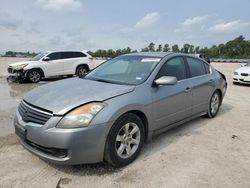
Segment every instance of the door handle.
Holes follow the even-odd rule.
[[[189,87],[187,87],[185,90],[186,94],[187,93],[192,89]]]

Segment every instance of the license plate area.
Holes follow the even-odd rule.
[[[16,124],[15,127],[15,132],[21,139],[25,140],[26,138],[26,132],[27,132],[25,128],[20,126],[21,125]]]

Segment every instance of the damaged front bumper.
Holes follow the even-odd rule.
[[[12,68],[13,67],[8,67],[8,72],[9,74],[7,78],[7,81],[22,82],[26,79],[26,75],[27,71],[25,71],[22,69],[17,70]]]

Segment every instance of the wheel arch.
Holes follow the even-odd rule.
[[[144,140],[145,142],[148,138],[148,123],[149,125],[148,119],[144,112],[143,112],[140,110],[130,110],[128,111],[127,111],[120,115],[118,119],[124,115],[127,114],[131,113],[134,114],[140,118],[143,123],[145,132],[145,140]]]
[[[26,70],[25,78],[27,76],[28,72],[32,70],[36,70],[40,71],[40,72],[42,76],[43,79],[45,77],[44,70],[43,72],[42,68],[36,67],[35,68],[31,68]]]
[[[223,95],[221,90],[222,89],[218,88],[213,92],[217,92],[216,91],[219,93],[220,97],[220,106],[222,103]]]

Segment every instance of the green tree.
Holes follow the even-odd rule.
[[[155,51],[159,52],[162,52],[162,46],[163,45],[159,44],[157,50]]]
[[[195,49],[195,53],[199,53],[200,49],[200,46],[196,46]]]
[[[179,48],[177,44],[174,44],[172,47],[172,52],[179,53],[180,52]]]
[[[154,52],[155,50],[155,44],[152,42],[151,42],[148,47],[148,48],[150,52]]]
[[[189,53],[190,44],[184,44],[183,47],[183,53]]]
[[[194,45],[190,45],[189,49],[189,53],[194,53]]]
[[[143,48],[142,47],[141,52],[149,52],[149,48],[147,47]]]
[[[165,52],[169,52],[170,50],[169,44],[165,44],[163,50]]]

